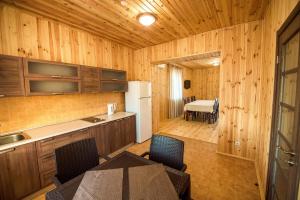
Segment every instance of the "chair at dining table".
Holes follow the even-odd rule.
[[[99,165],[99,158],[109,159],[108,157],[104,156],[99,157],[98,153],[95,138],[90,138],[71,143],[56,149],[55,152],[56,163],[57,173],[53,180],[56,186],[58,186],[79,175],[90,169]]]
[[[170,137],[162,135],[153,135],[151,140],[150,151],[144,153],[140,156],[144,157],[149,154],[149,159],[156,162],[161,163],[172,168],[179,170],[184,172],[187,168],[186,163],[185,165],[183,161],[184,151],[184,142],[180,140]]]
[[[191,102],[196,101],[196,97],[195,96],[191,96]]]
[[[195,113],[192,111],[184,110],[183,113],[183,118],[188,121],[191,117],[193,121],[194,118],[195,116]],[[184,105],[186,105],[186,104],[191,102],[191,101],[190,97],[184,97],[183,100]]]

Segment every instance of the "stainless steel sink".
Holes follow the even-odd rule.
[[[27,139],[30,139],[30,137],[24,133],[22,132],[18,132],[20,133],[15,133],[7,135],[0,136],[0,145],[3,145],[12,143],[20,141]]]
[[[97,123],[103,121],[104,121],[106,120],[101,118],[95,117],[87,117],[89,118],[84,118],[80,120],[86,121],[92,123]]]

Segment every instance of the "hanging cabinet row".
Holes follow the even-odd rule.
[[[21,58],[12,56],[0,55],[0,97],[13,96],[18,96],[47,95],[69,94],[84,93],[111,92],[123,92],[127,91],[127,82],[126,71],[108,69],[70,64]]]

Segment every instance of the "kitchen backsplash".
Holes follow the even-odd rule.
[[[117,102],[117,111],[124,111],[124,93],[101,93],[97,94],[82,94],[70,95],[48,96],[17,97],[0,99],[0,134],[2,133],[42,126],[51,124],[58,123],[95,115],[99,114],[103,114],[107,112],[107,103],[113,102]]]

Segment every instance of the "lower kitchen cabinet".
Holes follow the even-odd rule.
[[[120,119],[93,127],[89,129],[92,136],[95,137],[96,142],[99,154],[102,155],[107,155],[114,152],[131,143],[135,143],[136,131],[136,127],[135,116],[132,116]]]
[[[34,142],[29,144],[23,145],[18,147],[6,150],[0,153],[0,169],[1,173],[0,178],[0,199],[7,200],[13,199],[11,200],[19,199],[32,193],[40,189],[40,181],[39,176],[38,163],[36,153],[36,147]]]
[[[136,127],[135,126],[135,116],[131,116],[84,129],[54,137],[49,138],[39,141],[23,145],[0,152],[0,200],[11,200],[20,199],[52,183],[52,180],[56,172],[55,149],[70,143],[93,137],[95,138],[99,154],[102,155],[107,155],[114,152],[131,143],[135,142]]]

